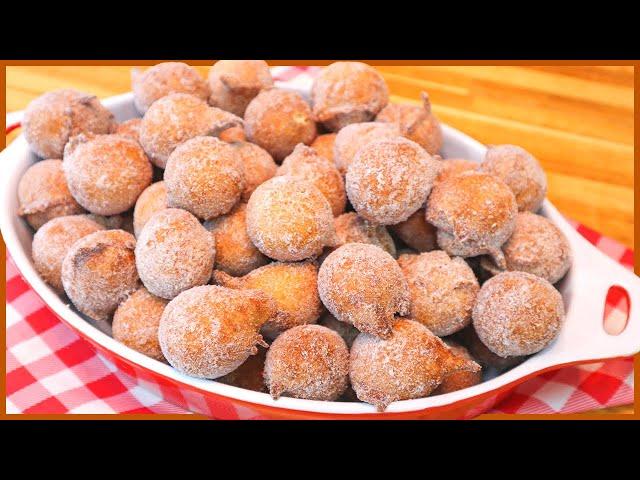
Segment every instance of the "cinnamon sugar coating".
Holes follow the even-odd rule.
[[[141,193],[136,202],[133,214],[133,224],[135,236],[139,237],[143,227],[152,215],[158,211],[168,208],[167,199],[167,191],[164,181],[160,181],[152,184]]]
[[[375,121],[380,122],[391,123],[398,126],[403,136],[421,145],[429,154],[434,155],[438,154],[442,146],[443,140],[441,126],[436,116],[432,113],[430,100],[426,92],[422,92],[421,97],[423,102],[422,106],[407,104],[388,104],[377,116]]]
[[[244,168],[245,186],[242,195],[242,201],[247,202],[255,189],[261,184],[275,176],[278,168],[272,157],[267,151],[255,144],[248,142],[237,142],[232,145]]]
[[[174,93],[161,98],[153,103],[143,118],[140,128],[140,143],[151,161],[157,166],[164,169],[169,156],[179,145],[194,137],[201,136],[215,136],[232,127],[244,125],[242,119],[228,112],[209,106],[205,101],[190,94]]]
[[[262,60],[220,60],[213,65],[209,72],[208,81],[211,92],[209,99],[209,104],[232,113],[240,117],[244,116],[246,108],[252,99],[262,90],[273,86],[273,80],[267,63]]]
[[[479,338],[472,324],[456,334],[454,338],[467,348],[473,358],[479,364],[484,368],[493,368],[500,372],[505,371],[521,363],[526,360],[527,356],[517,356],[504,358],[497,355],[487,348]]]
[[[482,370],[460,370],[446,375],[442,382],[431,395],[437,395],[449,393],[467,388],[478,384],[482,382]],[[455,354],[469,361],[475,361],[466,348],[452,340],[447,339],[445,342],[451,351]]]
[[[479,170],[495,175],[507,184],[514,192],[519,211],[528,211],[535,212],[539,210],[546,194],[547,186],[546,176],[537,159],[521,147],[512,145],[499,145],[489,147]]]
[[[544,217],[530,212],[522,212],[517,215],[515,230],[509,239],[502,247],[506,263],[506,271],[522,271],[536,275],[553,284],[560,280],[569,270],[572,260],[571,249],[565,236],[554,224]],[[481,264],[482,268],[494,275],[504,271],[496,267],[495,263],[489,257],[481,257]]]
[[[421,208],[415,212],[406,220],[395,225],[389,226],[389,230],[401,240],[409,247],[420,252],[427,252],[437,249],[437,242],[436,238],[437,230],[434,226],[426,221],[425,216],[425,209]]]
[[[268,347],[259,333],[260,326],[274,314],[270,303],[260,292],[233,290],[218,286],[204,285],[186,290],[168,303],[161,318],[158,333],[158,337],[161,349],[168,362],[180,372],[193,377],[214,379],[232,372],[242,365],[250,356],[258,353],[257,345]]]
[[[300,143],[307,145],[311,144],[317,135],[316,125],[312,117],[311,108],[300,94],[296,92],[272,88],[260,92],[247,107],[244,118],[245,124],[245,132],[247,139],[263,148],[273,157],[276,162],[280,162],[293,151],[294,147]]]
[[[82,133],[101,134],[106,134],[111,132],[115,124],[113,114],[102,105],[96,96],[69,89],[62,89],[45,93],[31,102],[26,108],[22,122],[22,127],[25,138],[31,149],[41,158],[62,158],[63,151],[66,144],[71,137]]]
[[[151,294],[146,288],[142,287],[133,293],[119,305],[114,314],[112,326],[113,338],[131,348],[145,355],[160,361],[165,361],[158,340],[158,329],[161,318],[168,301]]]
[[[336,400],[347,389],[349,368],[349,351],[343,339],[335,332],[325,327],[317,325],[304,325],[295,327],[281,334],[272,344],[267,353],[264,373],[264,377],[270,393],[275,400],[283,395],[298,398],[331,401]]]
[[[205,222],[204,227],[211,232],[215,239],[216,253],[216,259],[215,268],[234,276],[242,276],[270,262],[253,244],[247,233],[246,222],[246,204],[240,202],[232,211],[227,214]]]
[[[333,217],[329,203],[319,190],[310,183],[285,176],[275,177],[260,185],[251,196],[247,205],[247,232],[252,242],[262,253],[271,258],[282,261],[297,261],[316,257],[321,254],[324,247],[335,245],[337,241],[333,223]]]
[[[350,351],[350,382],[358,398],[362,401],[375,405],[379,411],[384,411],[391,402],[426,397],[438,387],[447,376],[457,371],[480,371],[479,365],[453,353],[444,342],[434,335],[423,325],[415,321],[406,319],[398,319],[393,326],[392,332],[385,340],[362,332],[355,340]]]
[[[290,155],[286,157],[280,167],[278,168],[277,175],[288,175],[290,177],[308,181],[318,188],[328,201],[331,207],[333,215],[337,216],[344,212],[346,207],[346,195],[344,181],[341,175],[333,163],[318,154],[314,149],[303,144],[298,144]]]
[[[334,145],[337,133],[328,133],[319,135],[318,135],[311,145],[321,157],[323,157],[332,162],[334,162]]]
[[[62,263],[67,253],[76,241],[90,234],[103,229],[101,225],[82,215],[73,215],[69,216],[57,217],[44,224],[34,235],[32,244],[31,253],[35,268],[41,277],[59,293],[64,293],[61,276]]]
[[[206,284],[210,280],[215,259],[215,239],[193,215],[184,210],[169,208],[155,213],[148,221],[140,234],[136,248],[136,263],[140,277],[146,288],[153,294],[162,298],[171,299],[175,297],[181,292],[196,286]]]
[[[398,262],[407,280],[411,301],[409,318],[418,321],[426,326],[436,335],[441,337],[453,334],[471,323],[471,313],[480,287],[474,273],[462,258],[458,257],[451,258],[444,252],[439,250],[417,255],[400,255]]]
[[[140,137],[139,138],[140,129],[142,122],[142,118],[135,118],[124,121],[116,126],[113,133],[124,136],[128,137],[138,142]]]
[[[134,255],[135,239],[132,235],[122,230],[100,230],[81,238],[72,245],[62,263],[61,279],[66,294],[80,312],[97,321],[108,321],[119,304],[140,286]]]
[[[364,122],[362,123],[355,123],[348,125],[343,128],[336,134],[334,143],[333,152],[334,163],[342,175],[346,175],[347,170],[359,150],[371,142],[389,138],[400,137],[400,131],[396,125],[376,122]]]
[[[442,182],[453,176],[456,176],[465,172],[478,170],[480,164],[471,160],[461,159],[446,159],[441,161],[441,171],[435,183]]]
[[[200,136],[186,141],[175,149],[170,155],[166,165],[164,179],[167,191],[167,203],[169,207],[185,209],[201,219],[208,220],[227,213],[233,208],[240,199],[245,187],[244,168],[235,148],[217,138]]]
[[[492,352],[501,357],[521,356],[534,354],[546,347],[558,334],[564,318],[564,305],[560,293],[547,281],[537,276],[522,272],[505,272],[495,276],[484,283],[479,293],[473,311],[473,326],[479,338]]]
[[[141,114],[145,114],[152,104],[159,99],[171,94],[180,93],[192,95],[206,102],[209,95],[209,89],[207,83],[200,75],[196,69],[182,62],[162,62],[143,71],[133,68],[131,76],[135,107]]]
[[[136,200],[145,188],[151,184],[153,172],[151,164],[139,144],[130,138],[112,134],[91,136],[82,135],[72,138],[66,146],[64,152],[63,168],[69,189],[76,201],[91,213],[108,216],[125,212],[135,205]]]
[[[452,177],[436,184],[427,202],[426,220],[438,228],[437,236],[438,246],[451,255],[469,257],[485,254],[491,255],[499,266],[504,264],[504,257],[500,248],[513,232],[517,213],[517,205],[513,193],[506,184],[496,177],[483,173],[467,172]]]
[[[361,331],[384,338],[388,338],[395,319],[395,314],[406,315],[409,311],[408,287],[402,271],[393,257],[377,246],[358,243],[349,243],[338,248],[327,257],[320,267],[318,278],[318,288],[321,300],[325,306],[338,320],[351,324]]]
[[[50,159],[40,161],[30,166],[21,177],[18,186],[18,199],[20,204],[18,215],[23,216],[32,227],[37,230],[48,221],[57,217],[79,214],[85,211],[79,203],[74,199],[69,190],[64,174],[62,161]]]
[[[360,216],[373,223],[384,225],[393,225],[406,220],[425,203],[440,170],[440,162],[432,158],[424,149],[414,142],[401,137],[372,142],[359,149],[346,174],[346,189],[349,200]]]
[[[339,240],[339,244],[342,245],[349,243],[364,243],[378,246],[394,257],[396,256],[396,248],[393,240],[384,226],[380,225],[375,225],[360,217],[354,212],[349,212],[336,217],[334,223],[337,236]]]
[[[318,293],[318,269],[315,263],[307,261],[298,263],[289,263],[275,262],[256,269],[242,277],[236,278],[220,271],[214,271],[213,278],[217,284],[230,288],[259,290],[275,302],[276,315],[262,326],[262,334],[268,338],[275,338],[283,332],[298,325],[316,323],[323,309]]]
[[[323,69],[314,81],[311,92],[314,118],[331,131],[337,131],[352,123],[366,122],[372,120],[388,102],[389,96],[388,88],[384,79],[375,69],[365,63],[357,62],[335,62]]]

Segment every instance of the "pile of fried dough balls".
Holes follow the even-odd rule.
[[[336,62],[324,68],[314,80],[310,101],[297,92],[276,87],[265,61],[236,60],[215,62],[206,81],[193,67],[177,62],[162,63],[132,75],[133,100],[142,117],[119,123],[95,96],[62,89],[40,96],[27,107],[23,125],[25,138],[39,160],[24,173],[18,188],[21,215],[34,228],[32,259],[41,277],[93,323],[130,348],[172,366],[181,373],[280,396],[329,401],[362,401],[384,410],[391,402],[442,394],[476,385],[490,368],[502,372],[544,348],[558,335],[564,316],[563,300],[553,285],[565,275],[572,261],[568,242],[556,226],[538,213],[546,193],[546,177],[537,160],[520,146],[491,145],[482,162],[440,158],[443,135],[427,94],[413,104],[391,104],[383,75],[362,62]]]

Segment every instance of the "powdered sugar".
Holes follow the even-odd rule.
[[[529,355],[540,351],[557,336],[564,317],[564,307],[561,295],[552,285],[542,278],[523,272],[506,272],[497,275],[484,283],[478,295],[476,304],[473,311],[473,325],[480,340],[494,353],[502,357]]]
[[[331,131],[337,131],[349,124],[370,121],[388,102],[389,94],[387,85],[382,76],[373,68],[365,63],[357,62],[335,62],[323,69],[313,83],[311,93],[314,118]]]
[[[410,318],[424,324],[437,336],[445,336],[453,334],[471,323],[471,313],[480,287],[472,270],[461,258],[457,257],[451,259],[446,252],[438,250],[418,255],[401,255],[398,262],[407,280],[411,299]]]
[[[254,245],[264,254],[272,258],[283,261],[297,261],[318,256],[325,246],[335,245],[337,241],[333,223],[333,216],[328,202],[319,190],[309,182],[284,176],[272,178],[258,187],[251,196],[247,206],[247,231]]]
[[[162,298],[171,299],[183,291],[198,285],[206,284],[210,279],[215,259],[215,239],[198,221],[194,216],[184,210],[169,208],[158,212],[153,215],[142,230],[136,248],[136,263],[141,280],[150,292]]]
[[[321,300],[330,312],[339,320],[353,325],[359,330],[385,338],[390,334],[395,314],[407,315],[409,306],[408,290],[406,281],[399,266],[393,257],[377,246],[359,243],[350,243],[340,247],[329,255],[321,265],[318,277],[318,288]]]
[[[171,207],[182,208],[202,219],[207,220],[229,212],[239,200],[245,187],[244,168],[235,148],[216,138],[200,136],[186,141],[175,149],[170,155],[165,168],[164,180],[167,191],[167,204]]]
[[[337,399],[346,389],[348,385],[349,361],[349,351],[344,341],[336,332],[319,325],[303,325],[287,330],[274,341],[267,352],[264,374],[265,380],[271,394],[275,398],[284,395],[300,398],[331,401]]]
[[[416,143],[401,137],[372,142],[359,149],[347,172],[346,179],[346,189],[349,200],[360,216],[373,223],[385,225],[392,225],[404,221],[424,204],[440,171],[439,161],[435,160]]]

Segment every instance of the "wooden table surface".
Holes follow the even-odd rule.
[[[486,144],[512,143],[524,147],[539,159],[547,173],[549,185],[548,197],[562,213],[632,248],[634,240],[634,67],[627,66],[378,66],[389,86],[393,101],[418,103],[421,90],[429,92],[435,112],[441,120]],[[6,103],[8,112],[25,108],[29,101],[46,91],[58,88],[74,88],[104,97],[130,91],[130,66],[6,66]],[[614,413],[631,413],[634,409],[630,406],[606,410]],[[209,67],[197,66],[205,77]]]

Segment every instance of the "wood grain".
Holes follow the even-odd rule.
[[[512,143],[523,146],[539,159],[547,172],[549,183],[549,198],[564,214],[633,248],[634,238],[634,66],[545,66],[378,66],[388,83],[393,101],[418,103],[420,91],[429,92],[436,113],[443,121],[487,144]],[[21,110],[35,97],[51,89],[69,87],[94,93],[101,98],[130,90],[130,66],[15,66],[6,68],[7,111]],[[633,406],[609,409],[613,413],[633,413]],[[199,71],[205,76],[209,68],[198,66]]]

